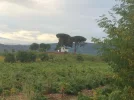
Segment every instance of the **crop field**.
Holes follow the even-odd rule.
[[[22,63],[16,62],[18,63],[7,63],[3,62],[3,57],[0,57],[1,62],[0,63],[0,100],[61,100],[62,97],[62,100],[77,100],[77,98],[78,94],[85,90],[93,90],[99,87],[102,87],[108,84],[108,77],[112,76],[112,72],[111,68],[98,57],[91,56],[85,55],[80,55],[82,56],[84,60],[82,61],[76,59],[76,55],[67,54],[63,55],[59,55],[53,54],[53,59],[46,61],[39,61],[31,63]]]

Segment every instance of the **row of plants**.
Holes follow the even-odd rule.
[[[47,60],[51,61],[49,60],[53,61],[55,60],[56,62],[56,58],[58,60],[56,56],[53,54],[48,54],[44,52],[40,53],[39,52],[25,51],[19,51],[15,53],[7,53],[3,55],[5,56],[4,59],[5,57],[4,61],[7,62],[12,63],[19,62],[26,63],[24,62],[29,62],[44,61],[49,61]],[[85,60],[89,61],[87,60],[92,61],[98,61],[100,60],[101,62],[101,58],[100,58],[96,56],[84,56],[80,54],[74,55],[73,56],[70,54],[71,55],[67,54],[64,54],[64,59],[61,55],[62,59],[61,60],[69,61],[68,60],[68,56],[71,56],[77,61],[81,61],[80,62]]]
[[[74,59],[73,64],[70,59],[72,59],[71,57],[67,59],[70,62],[56,62],[52,63],[48,61],[44,62],[26,63],[1,63],[0,66],[3,66],[1,67],[0,68],[0,86],[1,96],[9,96],[14,94],[23,93],[27,94],[30,99],[28,100],[45,100],[47,99],[45,95],[47,94],[56,93],[64,93],[73,95],[77,95],[81,90],[86,89],[94,89],[100,86],[104,86],[105,84],[109,84],[109,83],[111,80],[106,79],[106,75],[110,72],[103,69],[104,64],[102,63],[98,63],[98,65],[93,62],[91,63],[84,61],[81,63],[80,63],[75,60]],[[95,69],[95,67],[98,68],[101,66],[102,68],[98,70]],[[101,71],[107,72],[103,74],[102,73]]]
[[[36,62],[37,59],[40,59],[42,61],[46,61],[50,59],[54,59],[53,58],[52,56],[48,56],[48,54],[46,53],[41,53],[37,54],[36,52],[28,51],[19,51],[16,53],[7,53],[4,55],[5,57],[4,61],[7,62],[11,63],[18,62],[23,62],[21,63],[30,62]]]

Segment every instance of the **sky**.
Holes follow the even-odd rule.
[[[71,36],[82,36],[86,38],[87,38],[87,42],[91,42],[91,37],[95,37],[99,38],[107,36],[106,35],[103,31],[103,30],[99,28],[97,24],[96,19],[99,19],[99,15],[100,16],[104,14],[107,14],[110,9],[116,4],[115,0],[0,0],[0,43],[5,44],[21,44],[42,43],[57,43],[58,39],[56,38],[56,34],[59,33],[65,33],[70,35]]]

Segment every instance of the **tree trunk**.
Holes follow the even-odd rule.
[[[76,44],[75,42],[74,50],[74,54],[76,54]]]

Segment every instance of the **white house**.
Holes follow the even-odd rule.
[[[60,48],[60,52],[69,52],[68,48],[67,48],[63,46],[63,47]]]

